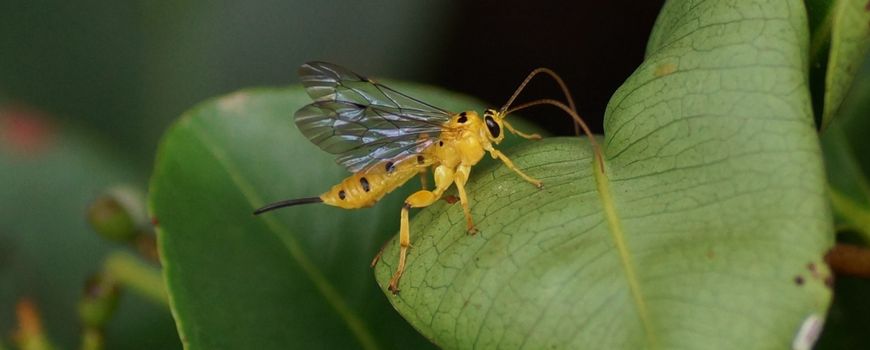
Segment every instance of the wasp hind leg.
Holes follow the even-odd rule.
[[[401,216],[399,238],[400,248],[398,265],[396,270],[389,283],[388,289],[395,295],[399,292],[398,284],[403,274],[406,265],[407,255],[410,246],[409,210],[412,208],[420,208],[429,206],[438,200],[446,189],[453,183],[454,177],[454,171],[443,166],[439,166],[434,170],[435,183],[436,187],[433,191],[423,190],[417,192],[407,197],[401,210]]]

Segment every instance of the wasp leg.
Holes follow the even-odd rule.
[[[543,184],[541,181],[531,177],[527,175],[514,165],[510,159],[505,155],[496,149],[493,148],[489,150],[494,159],[495,158],[500,159],[508,168],[515,172],[524,179],[539,188],[543,188]]]
[[[380,259],[382,255],[385,248],[386,248],[390,241],[388,240],[384,242],[376,255],[372,260],[369,267],[373,268],[376,266]]]
[[[535,133],[529,134],[524,133],[516,129],[509,123],[505,120],[502,121],[507,128],[510,132],[526,139],[535,140],[539,140],[542,138],[540,134]]]
[[[463,211],[466,219],[467,227],[467,232],[472,235],[477,233],[478,231],[474,225],[469,206],[469,201],[465,189],[465,185],[469,177],[470,171],[470,167],[465,165],[460,165],[455,172],[455,177],[454,181],[456,185]]]
[[[389,282],[389,290],[394,294],[399,293],[398,284],[404,272],[408,250],[410,246],[409,209],[426,207],[437,201],[448,187],[453,183],[454,177],[454,170],[441,166],[437,166],[434,172],[435,182],[436,187],[433,191],[423,190],[414,193],[407,198],[401,210],[401,216],[399,237],[400,245],[399,260],[397,269]]]
[[[427,190],[428,188],[428,176],[427,178],[428,172],[427,168],[423,168],[420,172],[420,181],[422,190]]]

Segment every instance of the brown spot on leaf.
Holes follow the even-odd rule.
[[[715,255],[715,251],[711,248],[707,250],[706,255],[708,259],[714,259],[716,254]]]
[[[803,285],[804,283],[804,278],[801,276],[796,276],[794,279],[794,283],[799,286]]]
[[[459,201],[459,198],[456,196],[452,195],[448,195],[443,198],[443,200],[449,204],[454,204]]]
[[[677,65],[673,63],[664,63],[657,66],[655,71],[654,74],[656,77],[662,77],[670,74],[676,71],[677,69]]]

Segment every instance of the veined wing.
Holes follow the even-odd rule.
[[[396,161],[420,153],[435,141],[442,130],[442,126],[434,123],[425,123],[392,110],[382,107],[335,101],[319,101],[308,105],[296,112],[295,121],[298,128],[307,138],[324,150],[337,155],[336,162],[353,172],[357,172],[382,161],[391,160]]]
[[[378,83],[337,65],[325,62],[308,62],[299,67],[299,75],[302,83],[310,97],[315,101],[330,101],[347,102],[370,106],[376,106],[394,110],[399,114],[439,124],[439,125],[448,120],[451,113],[445,110],[408,96],[382,84]]]
[[[403,94],[381,84],[372,81],[339,66],[323,62],[311,62],[301,66],[299,72],[303,84],[314,102],[297,111],[295,120],[300,131],[323,150],[338,155],[336,161],[352,172],[357,172],[380,161],[401,159],[421,152],[433,142],[450,116],[449,112]]]

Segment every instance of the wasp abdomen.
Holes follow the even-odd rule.
[[[335,206],[348,209],[371,207],[385,195],[403,184],[421,171],[424,167],[418,164],[416,158],[411,161],[398,163],[390,161],[378,163],[345,179],[320,196],[324,203]]]

